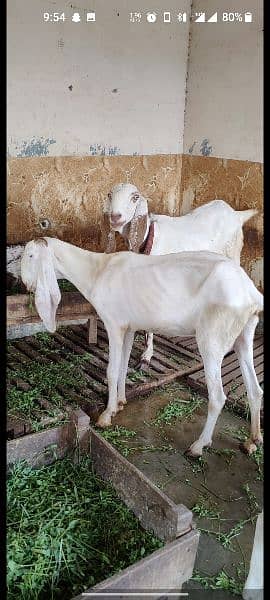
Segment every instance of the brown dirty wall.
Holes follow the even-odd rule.
[[[78,158],[72,157],[57,158],[49,157],[17,158],[10,159],[8,165],[8,218],[7,227],[9,244],[16,244],[41,235],[51,235],[94,251],[102,251],[100,244],[100,229],[99,224],[102,213],[104,200],[113,185],[122,182],[133,182],[149,200],[150,210],[178,216],[180,209],[180,189],[182,157],[178,155],[152,155],[150,156],[95,156]],[[42,228],[42,222],[49,222],[49,228]]]
[[[242,254],[242,265],[252,277],[258,287],[262,288],[260,261],[263,255],[263,225],[262,218],[263,198],[262,167],[261,163],[211,157],[169,154],[165,155],[133,156],[46,157],[11,158],[8,163],[8,244],[16,244],[30,240],[41,235],[50,235],[94,251],[101,251],[99,222],[102,214],[104,200],[113,185],[120,182],[133,182],[149,200],[150,211],[173,215],[184,214],[193,208],[216,198],[224,199],[235,209],[259,208],[259,215],[251,219],[245,226],[245,242]],[[124,248],[123,242],[118,238],[118,249]]]
[[[258,209],[258,214],[244,225],[244,244],[241,256],[241,264],[252,278],[256,286],[262,291],[263,287],[262,277],[263,273],[262,261],[263,253],[263,167],[262,163],[212,157],[182,155],[181,189],[180,193],[182,212],[183,214],[194,208],[214,199],[223,199],[236,210],[243,210],[253,208]]]

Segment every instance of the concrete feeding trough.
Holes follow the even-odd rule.
[[[112,485],[121,499],[139,520],[144,529],[153,531],[155,535],[165,542],[164,547],[156,551],[115,575],[105,580],[72,600],[83,600],[96,594],[105,598],[107,592],[119,593],[119,597],[128,600],[128,592],[146,592],[152,590],[154,598],[159,598],[166,592],[173,590],[180,593],[183,585],[192,575],[199,539],[199,533],[194,526],[192,512],[181,504],[176,504],[171,500],[133,465],[130,463],[89,425],[89,417],[79,409],[72,413],[69,424],[25,436],[8,442],[7,447],[7,456],[8,468],[20,459],[24,459],[31,465],[36,467],[52,463],[56,458],[60,458],[77,447],[77,456],[85,452],[90,455],[95,473],[102,479]]]

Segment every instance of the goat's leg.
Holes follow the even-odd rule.
[[[146,336],[146,348],[143,353],[139,362],[136,366],[137,369],[146,370],[148,369],[151,359],[153,355],[153,333],[147,333]]]
[[[125,335],[123,343],[122,352],[121,363],[119,372],[118,385],[118,410],[122,410],[125,403],[127,403],[125,393],[125,388],[126,378],[129,360],[131,352],[134,339],[134,332],[128,330]]]
[[[258,515],[257,519],[253,544],[248,577],[245,584],[242,596],[243,596],[244,600],[263,600],[264,576],[263,560],[264,556],[264,542],[263,511]]]
[[[199,439],[194,442],[187,451],[187,455],[194,457],[198,457],[202,455],[202,451],[205,446],[211,446],[214,429],[218,418],[224,405],[226,398],[223,389],[221,375],[221,366],[224,354],[219,356],[205,352],[201,353],[204,364],[205,377],[207,385],[209,401],[207,419],[204,427]]]
[[[117,385],[121,361],[124,332],[115,331],[111,332],[108,331],[109,343],[109,361],[107,369],[107,376],[109,396],[107,407],[105,411],[100,416],[96,424],[100,427],[107,427],[111,425],[111,418],[118,412],[117,393]]]
[[[254,315],[248,321],[243,330],[234,343],[234,349],[238,358],[244,383],[247,391],[247,395],[250,409],[251,421],[251,425],[250,438],[241,447],[249,454],[253,453],[256,449],[256,445],[261,444],[263,441],[260,428],[260,413],[263,391],[259,385],[254,366],[253,355],[253,340],[255,331],[258,321],[258,316]]]

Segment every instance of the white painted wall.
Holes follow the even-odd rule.
[[[262,162],[263,158],[263,6],[262,0],[246,0],[242,3],[238,0],[193,0],[192,12],[206,11],[206,19],[218,10],[220,16],[224,11],[241,12],[250,11],[253,15],[253,23],[192,23],[187,88],[187,98],[184,137],[184,152],[196,155],[203,154],[203,147],[207,148],[212,147],[210,156]],[[201,147],[203,140],[207,140]]]
[[[183,152],[183,135],[190,0],[170,0],[169,10],[176,16],[180,10],[188,12],[187,24],[163,23],[163,10],[167,8],[162,0],[147,0],[147,7],[141,8],[144,15],[141,23],[130,23],[130,13],[138,7],[136,0],[91,0],[91,4],[81,0],[76,6],[64,0],[26,0],[9,0],[7,4],[8,16],[8,146],[9,156],[36,155],[46,153],[50,155],[87,155],[96,152],[100,154],[104,146],[106,154],[166,154]],[[84,20],[88,9],[96,10],[96,23],[72,23],[71,16],[74,12],[79,12]],[[44,23],[43,12],[66,12],[68,20],[63,23]],[[149,9],[155,9],[158,14],[158,22],[151,24],[147,23],[145,16]]]

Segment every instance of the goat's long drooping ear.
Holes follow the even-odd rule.
[[[40,244],[39,261],[37,275],[37,281],[35,295],[35,305],[39,315],[45,326],[50,332],[54,332],[56,329],[56,311],[61,299],[61,295],[57,280],[55,273],[51,250],[47,244]]]
[[[111,253],[115,252],[116,246],[115,236],[115,232],[112,230],[110,226],[109,215],[107,212],[104,212],[102,218],[100,226],[101,228],[101,238],[102,250],[106,253]]]
[[[134,214],[134,215],[130,223],[127,235],[127,239],[129,244],[129,249],[134,252],[138,253],[141,246],[144,240],[145,234],[146,234],[147,224],[148,207],[147,202],[141,195]]]

